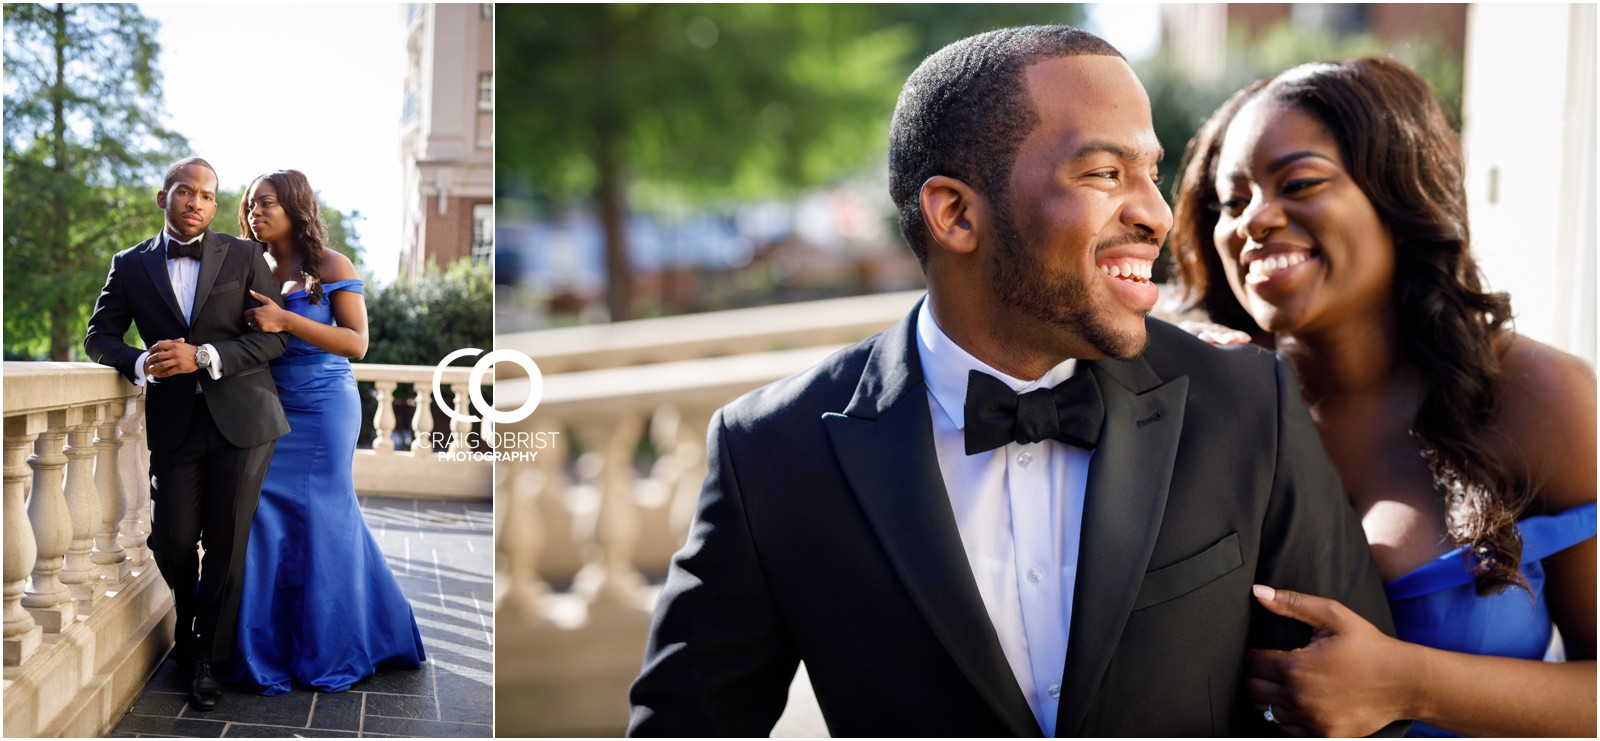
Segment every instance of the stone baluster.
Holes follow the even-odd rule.
[[[149,498],[148,482],[144,479],[139,463],[145,455],[142,443],[143,414],[139,404],[139,397],[129,397],[126,402],[124,413],[119,423],[123,445],[118,458],[118,469],[123,489],[123,518],[119,525],[118,540],[126,552],[131,567],[137,572],[145,568],[149,557],[147,509]]]
[[[64,471],[67,460],[63,448],[68,429],[80,423],[84,414],[81,407],[48,412],[47,427],[35,441],[35,454],[27,460],[33,471],[33,486],[28,505],[28,514],[38,551],[29,588],[22,598],[22,604],[46,633],[58,633],[75,618],[77,605],[60,579],[66,552],[72,540],[72,522],[63,487]]]
[[[374,380],[377,399],[377,409],[373,421],[376,433],[373,442],[373,450],[377,453],[388,453],[394,450],[392,434],[395,428],[396,420],[393,410],[394,393],[399,382],[391,380]]]
[[[632,563],[639,534],[639,516],[633,497],[634,473],[632,459],[644,426],[644,415],[637,413],[625,414],[613,427],[587,420],[578,425],[576,432],[584,446],[601,453],[599,510],[595,519],[594,536],[601,576],[590,603],[591,610],[617,610],[636,609],[643,580]]]
[[[502,541],[502,551],[507,561],[506,575],[510,585],[503,599],[508,615],[525,627],[548,623],[539,606],[539,600],[551,590],[538,573],[538,558],[543,542],[543,534],[537,510],[537,498],[547,482],[547,476],[539,465],[520,462],[496,464],[513,469],[506,479],[506,509],[499,534]]]
[[[119,461],[119,453],[123,443],[118,434],[119,423],[125,409],[125,401],[119,400],[102,404],[103,413],[98,429],[96,445],[95,486],[99,504],[94,540],[94,550],[90,558],[97,567],[97,574],[104,582],[106,588],[115,591],[118,584],[130,577],[131,567],[125,551],[118,540],[118,525],[122,518],[123,492]]]
[[[91,557],[94,533],[99,511],[99,502],[94,483],[95,429],[104,413],[103,407],[99,404],[83,408],[83,421],[70,429],[65,454],[68,459],[65,483],[65,495],[72,522],[72,539],[69,545],[60,579],[67,587],[74,600],[80,602],[79,611],[83,610],[96,594],[97,582]]]
[[[26,490],[32,471],[27,462],[34,439],[47,429],[47,415],[42,412],[5,417],[3,478],[4,482],[3,635],[3,660],[6,667],[19,665],[33,654],[42,643],[42,630],[33,617],[21,604],[25,589],[25,581],[33,569],[37,555],[36,543],[25,505]]]
[[[682,469],[670,504],[668,523],[673,542],[678,543],[684,542],[698,506],[700,492],[707,473],[705,443],[711,414],[709,410],[686,414],[679,427],[679,440],[675,454],[688,464]]]
[[[467,437],[472,428],[472,423],[458,419],[452,419],[451,424],[452,437],[449,452],[453,454],[458,453],[470,452],[471,447]],[[469,385],[463,382],[449,385],[454,397],[454,412],[463,417],[472,415],[470,397],[467,391]]]
[[[434,447],[431,439],[433,428],[432,399],[431,388],[420,383],[414,385],[416,406],[411,422],[414,437],[410,449],[419,455],[431,451]]]

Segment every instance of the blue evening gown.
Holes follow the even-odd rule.
[[[1588,503],[1554,515],[1529,517],[1517,523],[1523,540],[1521,572],[1527,581],[1533,596],[1515,587],[1483,598],[1476,594],[1471,566],[1463,547],[1456,549],[1388,583],[1386,590],[1399,639],[1448,651],[1537,660],[1544,658],[1552,636],[1552,623],[1544,591],[1545,577],[1541,560],[1597,535],[1596,503]],[[1414,723],[1408,736],[1455,736],[1449,732],[1423,723]]]
[[[277,441],[251,528],[233,658],[225,678],[272,696],[288,692],[293,681],[329,692],[342,691],[379,669],[417,669],[426,658],[415,617],[360,511],[353,484],[352,461],[360,428],[361,408],[349,362],[290,335],[286,352],[270,366],[291,431]],[[331,297],[336,290],[363,293],[359,279],[324,283],[324,301],[314,306],[303,289],[284,297],[287,310],[325,324],[332,324]]]

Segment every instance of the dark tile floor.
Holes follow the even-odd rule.
[[[299,685],[286,695],[265,697],[229,688],[217,710],[201,713],[188,708],[183,680],[174,660],[164,662],[111,735],[115,737],[374,737],[397,736],[446,737],[491,737],[493,717],[492,510],[489,502],[452,502],[363,496],[360,501],[364,515],[414,610],[429,659],[421,670],[384,672],[356,684],[344,693],[323,693]]]

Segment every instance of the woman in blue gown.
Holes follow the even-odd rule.
[[[261,175],[252,182],[239,209],[239,226],[265,245],[285,299],[284,309],[261,296],[262,306],[246,312],[251,327],[260,331],[290,333],[287,351],[270,366],[291,431],[277,442],[251,528],[233,661],[226,678],[270,696],[287,692],[294,681],[327,692],[342,691],[381,668],[417,669],[426,658],[414,615],[358,508],[351,467],[362,415],[349,360],[363,358],[368,344],[362,285],[349,258],[324,247],[325,231],[313,191],[300,171],[286,170]]]
[[[1484,290],[1470,248],[1460,146],[1425,81],[1391,59],[1300,66],[1238,92],[1213,115],[1189,145],[1171,239],[1180,276],[1192,302],[1235,331],[1195,329],[1215,343],[1251,341],[1279,351],[1292,362],[1311,413],[1366,531],[1377,568],[1386,583],[1398,638],[1388,637],[1335,601],[1340,595],[1311,596],[1258,584],[1255,597],[1267,610],[1311,625],[1311,645],[1292,652],[1256,651],[1249,658],[1249,690],[1263,716],[1292,733],[1359,737],[1397,720],[1412,720],[1411,735],[1592,736],[1596,728],[1596,455],[1596,380],[1586,362],[1513,332],[1509,296]],[[1560,631],[1566,661],[1544,661],[1554,625]],[[1537,213],[1526,218],[1568,218],[1576,215]]]

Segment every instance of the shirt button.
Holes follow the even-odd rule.
[[[1052,683],[1048,685],[1047,692],[1050,698],[1055,699],[1059,699],[1061,689],[1059,683],[1052,682]]]
[[[1035,567],[1029,569],[1027,573],[1027,577],[1030,582],[1037,584],[1041,582],[1043,577],[1042,571],[1039,568]]]
[[[1021,452],[1017,458],[1017,462],[1021,467],[1025,468],[1029,467],[1033,459],[1032,455],[1027,452]]]

